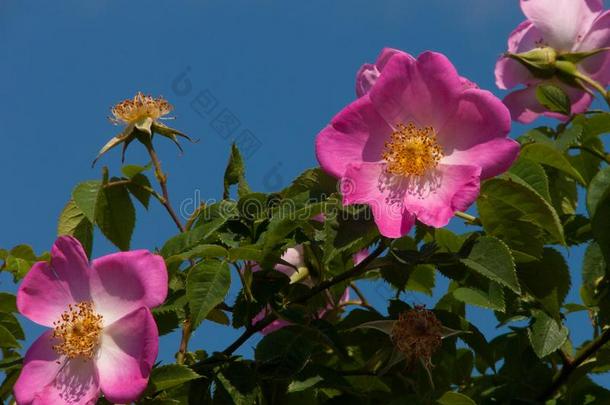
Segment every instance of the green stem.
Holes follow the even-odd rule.
[[[610,328],[608,328],[600,335],[586,346],[577,357],[570,361],[566,362],[557,376],[553,380],[551,384],[542,394],[539,398],[540,401],[545,401],[554,397],[557,392],[568,380],[574,371],[582,364],[606,344],[610,341]]]
[[[152,161],[155,171],[155,176],[157,179],[161,188],[164,201],[162,203],[168,213],[180,231],[181,232],[185,232],[186,230],[172,206],[170,201],[169,196],[167,185],[167,178],[166,174],[162,170],[161,163],[152,144],[153,143],[149,141],[144,143],[147,149]]]
[[[476,217],[466,213],[460,211],[456,211],[454,215],[460,218],[473,225],[477,225],[481,226],[482,224],[479,218]]]
[[[600,93],[610,108],[610,94],[601,84],[584,74],[579,73],[575,73],[574,76],[579,80],[587,84],[592,87]]]
[[[369,264],[386,250],[386,245],[382,242],[373,252],[353,268],[327,280],[315,286],[306,293],[292,301],[292,303],[302,303],[333,286],[342,282],[356,277],[365,273]],[[222,352],[225,355],[229,356],[243,344],[252,336],[263,329],[278,318],[273,314],[269,314],[264,319],[249,327],[232,343]]]
[[[595,149],[582,145],[574,145],[576,146],[572,146],[568,149],[577,150],[581,150],[586,152],[604,161],[609,164],[610,164],[610,159],[607,155],[595,150]]]

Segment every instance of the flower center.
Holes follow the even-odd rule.
[[[422,176],[428,171],[436,167],[441,159],[444,155],[441,147],[436,140],[436,133],[432,127],[417,128],[413,123],[409,123],[407,126],[399,124],[394,132],[393,132],[389,141],[385,143],[385,150],[382,155],[383,159],[387,162],[386,171],[390,174],[398,175],[407,177],[411,175]]]
[[[169,113],[173,108],[169,102],[161,97],[157,98],[156,99],[138,92],[134,98],[125,100],[119,103],[112,108],[111,111],[114,117],[110,119],[116,123],[122,122],[127,124],[134,123],[144,118],[151,118],[155,120]]]
[[[67,309],[54,324],[53,338],[58,340],[58,344],[53,345],[53,349],[58,353],[66,356],[70,359],[80,357],[86,359],[90,359],[94,356],[99,340],[100,335],[103,328],[102,316],[96,313],[91,302],[81,302],[74,305],[70,304]]]

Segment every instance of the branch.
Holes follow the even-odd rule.
[[[599,336],[594,340],[576,357],[572,360],[566,363],[562,368],[560,372],[554,379],[552,383],[538,399],[541,401],[545,401],[552,398],[557,392],[568,380],[574,371],[591,356],[593,355],[607,343],[610,342],[610,328],[608,328]]]
[[[152,142],[148,141],[144,143],[151,158],[153,165],[155,169],[155,175],[158,181],[162,191],[163,196],[163,200],[161,202],[180,231],[181,232],[185,232],[185,229],[178,216],[172,206],[169,197],[167,186],[167,177],[162,170],[160,161],[152,144]]]
[[[292,303],[301,303],[306,301],[321,292],[331,287],[344,281],[358,276],[366,272],[369,264],[386,250],[386,245],[382,242],[374,251],[357,265],[351,269],[315,286],[305,294],[292,301]],[[273,314],[269,314],[264,319],[249,327],[232,343],[222,352],[225,355],[230,355],[249,339],[252,336],[263,329],[278,318]]]

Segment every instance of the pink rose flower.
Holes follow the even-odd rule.
[[[331,175],[340,179],[344,204],[369,204],[378,228],[384,236],[395,238],[405,235],[417,220],[434,227],[444,227],[456,211],[466,210],[477,198],[481,180],[495,176],[507,170],[518,155],[519,145],[507,137],[511,125],[509,112],[499,99],[458,75],[454,67],[444,55],[428,51],[416,59],[404,52],[385,49],[375,65],[364,65],[357,79],[357,93],[362,96],[342,110],[318,136],[316,142],[316,151],[321,167]]]
[[[508,41],[508,52],[515,54],[524,53],[542,47],[551,47],[559,55],[565,53],[586,52],[610,46],[610,12],[603,9],[603,0],[520,0],[521,8],[527,19],[518,26],[510,35]],[[543,82],[549,82],[562,88],[570,98],[572,103],[572,113],[583,113],[591,104],[592,96],[581,88],[570,86],[556,79],[545,80],[536,77],[524,66],[516,60],[503,56],[498,61],[495,69],[496,83],[500,89],[509,89],[524,84],[525,88],[512,92],[503,100],[511,112],[513,119],[522,123],[531,123],[541,115],[562,119],[567,119],[563,115],[549,112],[536,100],[536,86]],[[579,71],[606,87],[610,82],[610,52],[606,51],[585,59],[577,65]]]
[[[282,256],[282,260],[292,265],[301,271],[305,271],[305,265],[304,254],[302,245],[298,245],[293,248],[288,248]],[[277,319],[260,331],[264,336],[291,324],[290,322],[282,319]],[[299,274],[293,267],[283,264],[277,264],[274,269],[283,273],[291,279]],[[260,311],[252,320],[252,325],[254,325],[263,319],[272,311],[267,307]],[[355,254],[353,259],[356,265],[369,254],[366,249]],[[329,302],[326,308],[319,309],[317,316],[321,318],[330,310],[334,308],[333,303]],[[349,301],[349,288],[347,288],[339,300],[339,304]],[[310,277],[306,275],[300,282],[312,287],[313,283]],[[260,270],[260,266],[256,265],[251,270],[255,272]]]
[[[14,387],[14,394],[18,404],[94,404],[101,393],[112,403],[129,403],[137,399],[146,388],[150,372],[158,353],[158,331],[150,309],[164,302],[167,294],[168,276],[164,260],[159,256],[143,250],[115,253],[89,262],[79,241],[69,236],[61,236],[53,245],[50,262],[37,262],[22,281],[17,294],[17,306],[21,314],[37,323],[52,328],[40,336],[27,351],[21,373]]]

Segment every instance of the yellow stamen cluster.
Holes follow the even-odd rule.
[[[70,304],[67,310],[63,313],[58,321],[54,322],[53,339],[59,342],[52,348],[58,353],[66,356],[70,359],[78,357],[85,359],[91,359],[94,355],[99,342],[99,338],[103,328],[103,317],[96,313],[91,302],[81,302],[74,305]]]
[[[394,132],[393,132],[389,141],[385,143],[385,150],[382,157],[387,163],[386,171],[391,174],[403,176],[407,177],[411,175],[422,176],[428,171],[436,167],[441,159],[444,155],[441,147],[436,140],[435,130],[431,127],[418,128],[413,123],[409,123],[407,126],[399,124]]]
[[[169,113],[173,108],[169,102],[161,97],[155,98],[139,92],[131,99],[127,99],[115,105],[111,110],[114,117],[110,119],[116,123],[122,122],[127,124],[134,123],[144,118],[151,118],[155,120]]]
[[[435,351],[441,346],[442,338],[442,325],[432,311],[427,310],[422,307],[415,307],[415,309],[409,310],[401,314],[391,330],[391,338],[396,348],[404,354],[409,364],[413,364],[417,360],[421,360],[427,367],[431,365],[431,358]]]

